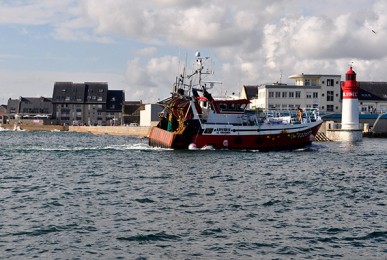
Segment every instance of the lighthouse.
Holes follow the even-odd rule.
[[[341,87],[343,92],[342,107],[342,115],[341,128],[331,131],[331,139],[337,141],[349,141],[351,142],[362,141],[362,131],[359,124],[359,106],[358,101],[359,85],[356,79],[356,74],[353,70],[352,65],[346,73],[346,80],[343,82]]]
[[[328,128],[326,133],[328,138],[335,141],[347,141],[351,142],[362,141],[363,135],[359,122],[359,106],[358,101],[359,85],[356,79],[356,73],[352,70],[352,65],[346,73],[346,77],[344,81],[341,86],[343,94],[342,105],[342,114],[341,127],[336,126],[332,128],[333,121],[328,122]]]
[[[358,84],[356,80],[356,73],[352,69],[352,65],[346,73],[346,80],[342,84],[343,97],[342,104],[342,130],[359,130],[359,113],[358,96],[359,88]]]

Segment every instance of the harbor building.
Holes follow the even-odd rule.
[[[54,85],[53,96],[52,100],[54,117],[57,119],[57,123],[63,125],[98,125],[102,126],[111,125],[121,125],[122,119],[122,110],[125,97],[124,91],[120,90],[108,90],[108,83],[104,82],[87,82],[83,83],[63,82],[56,82]]]
[[[382,114],[387,112],[387,82],[372,82],[358,81],[359,89],[359,109],[362,114]]]
[[[250,99],[251,103],[251,108],[258,108],[264,110],[291,110],[299,108],[318,108],[321,113],[333,113],[341,111],[340,85],[341,77],[340,75],[308,74],[296,74],[288,77],[295,80],[295,84],[274,83],[272,84],[263,84],[256,86],[257,92],[256,97]],[[243,86],[242,91],[246,97],[254,92],[254,86]]]
[[[125,101],[123,106],[122,125],[137,126],[141,125],[140,124],[140,111],[145,109],[145,104],[142,103],[142,101]]]
[[[8,119],[7,112],[7,105],[2,104],[1,106],[0,104],[0,124],[5,124],[7,119]]]
[[[9,119],[51,119],[53,111],[52,102],[51,98],[43,97],[20,97],[17,99],[9,99],[7,106],[7,114]]]

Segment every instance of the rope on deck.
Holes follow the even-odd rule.
[[[319,131],[315,137],[315,141],[318,142],[328,142],[333,141],[329,139],[325,134],[326,133],[320,132]]]

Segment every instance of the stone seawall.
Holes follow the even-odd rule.
[[[148,137],[150,132],[151,127],[145,127],[139,126],[135,127],[127,126],[71,126],[49,125],[33,125],[21,124],[19,126],[21,130],[34,131],[61,131],[78,132],[96,134],[120,135],[125,136]],[[13,130],[15,125],[7,124],[0,125],[0,127],[11,130]]]
[[[21,130],[34,131],[68,131],[68,126],[54,125],[35,125],[21,124],[19,126]],[[15,125],[11,124],[2,124],[4,125],[0,125],[2,128],[12,130],[15,128]]]
[[[127,136],[148,137],[150,132],[151,127],[147,127],[139,126],[135,127],[127,126],[68,126],[68,131],[73,132],[80,132],[96,134],[101,134],[116,135]]]

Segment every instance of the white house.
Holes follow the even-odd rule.
[[[260,108],[266,110],[274,109],[279,110],[290,110],[298,108],[296,107],[307,108],[318,108],[321,112],[330,113],[334,113],[341,112],[341,104],[340,89],[341,75],[305,74],[296,74],[288,77],[295,80],[295,84],[293,85],[280,83],[264,84],[258,86],[258,91],[257,98],[251,99],[251,108]]]
[[[157,104],[146,104],[145,107],[145,109],[140,111],[140,126],[151,126],[157,124],[159,121],[159,113],[163,110],[161,106]]]

